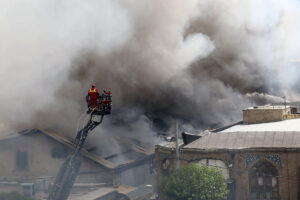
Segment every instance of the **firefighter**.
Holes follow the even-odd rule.
[[[89,111],[96,109],[98,105],[98,100],[99,94],[97,89],[96,88],[95,84],[92,84],[92,86],[88,91],[88,96],[87,94],[86,98],[88,105]]]

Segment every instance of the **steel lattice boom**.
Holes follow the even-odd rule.
[[[85,142],[89,132],[103,122],[104,115],[110,114],[111,108],[111,92],[109,97],[110,101],[103,101],[104,98],[108,99],[103,94],[98,101],[99,103],[98,108],[89,112],[90,115],[89,120],[85,126],[78,132],[75,141],[75,146],[73,154],[67,158],[67,159],[62,165],[58,173],[48,196],[47,200],[67,200],[76,178],[80,169],[81,164],[81,160],[78,156]]]

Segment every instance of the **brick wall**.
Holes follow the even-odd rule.
[[[180,154],[180,164],[183,165],[189,162],[196,162],[204,158],[209,158],[223,161],[229,168],[230,179],[235,180],[235,196],[236,200],[245,200],[250,199],[249,177],[248,176],[249,170],[258,162],[265,160],[275,166],[278,172],[279,195],[282,200],[294,200],[298,198],[298,191],[299,173],[298,169],[300,166],[300,151],[279,149],[280,150],[236,150],[230,151],[226,150],[214,152],[209,152],[193,150],[193,151],[182,150]],[[158,183],[165,174],[166,176],[167,170],[163,169],[166,165],[170,169],[175,167],[176,162],[175,149],[170,149],[162,147],[156,147],[155,154],[155,158]],[[166,162],[167,159],[170,162]]]

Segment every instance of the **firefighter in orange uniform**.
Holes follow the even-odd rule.
[[[88,107],[90,111],[96,109],[98,105],[98,100],[99,94],[97,89],[96,88],[95,84],[92,84],[92,87],[88,90],[88,94],[86,98],[88,105]]]

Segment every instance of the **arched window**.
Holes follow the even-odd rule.
[[[250,169],[249,174],[249,183],[251,195],[251,199],[254,200],[279,200],[278,173],[277,169],[270,163],[266,161],[261,161],[257,163]]]
[[[161,165],[162,173],[164,176],[168,175],[168,171],[171,165],[171,161],[170,163],[169,159],[166,159],[166,158],[162,160]]]
[[[204,164],[208,166],[209,167],[213,167],[217,168],[221,170],[224,176],[225,180],[228,180],[229,178],[229,170],[227,166],[223,161],[214,159],[201,159],[198,163],[199,165],[203,165]]]

